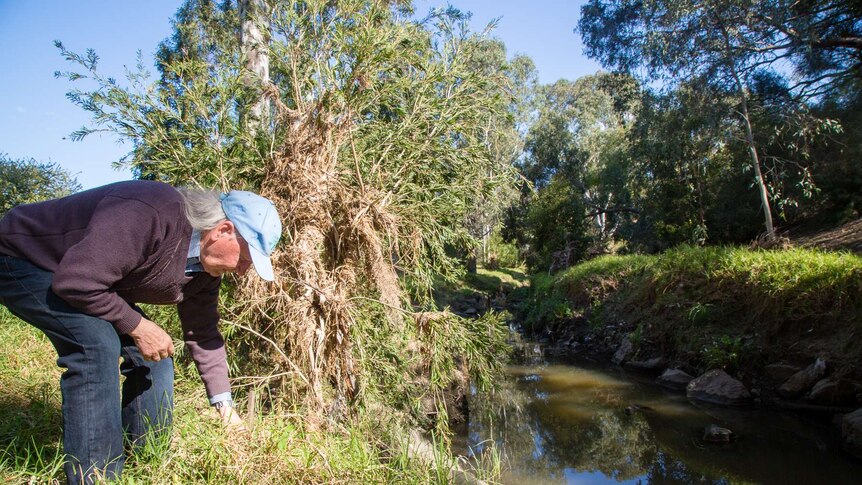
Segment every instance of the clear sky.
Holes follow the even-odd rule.
[[[0,152],[12,158],[33,158],[39,161],[57,163],[76,175],[83,187],[88,188],[131,178],[130,172],[111,169],[111,163],[118,160],[130,150],[130,146],[120,144],[113,136],[93,134],[78,143],[68,140],[69,133],[89,123],[88,113],[70,103],[64,95],[74,85],[66,80],[54,78],[54,72],[73,68],[52,44],[59,39],[71,51],[81,53],[92,47],[100,57],[100,72],[122,80],[125,66],[135,66],[137,50],[142,51],[146,65],[152,66],[155,52],[159,42],[172,34],[170,21],[182,1],[178,0],[0,0],[0,64],[5,70],[0,79]],[[449,0],[454,7],[473,13],[473,29],[480,30],[493,18],[501,18],[492,35],[503,40],[510,55],[523,52],[534,60],[542,83],[550,83],[562,78],[572,79],[598,71],[598,64],[584,57],[579,37],[573,32],[583,0]],[[416,12],[420,15],[435,6],[446,6],[446,0],[415,0]]]

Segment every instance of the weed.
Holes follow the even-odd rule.
[[[701,354],[705,366],[709,369],[714,369],[718,368],[723,369],[730,373],[734,373],[738,369],[743,352],[743,345],[741,337],[731,337],[727,335],[722,335],[713,339],[711,343],[703,347]]]
[[[715,308],[714,304],[707,304],[695,303],[688,312],[688,321],[696,325],[702,324],[708,320]]]
[[[643,346],[645,339],[644,325],[642,324],[638,324],[634,331],[629,334],[629,339],[632,344],[634,349],[637,350]]]

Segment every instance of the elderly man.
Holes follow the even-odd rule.
[[[243,423],[233,410],[223,338],[218,329],[217,299],[222,274],[231,272],[243,275],[252,264],[262,279],[273,280],[273,271],[269,257],[281,234],[281,222],[272,202],[251,192],[233,191],[226,194],[201,189],[176,189],[161,182],[133,181],[112,184],[59,199],[15,207],[0,222],[0,303],[47,335],[58,353],[58,365],[66,369],[61,378],[64,429],[65,471],[70,483],[89,483],[96,477],[119,478],[124,460],[124,443],[133,447],[141,438],[165,432],[171,422],[173,389],[173,340],[160,326],[147,318],[135,303],[177,304],[185,343],[201,375],[211,405],[217,408],[225,424],[235,429]],[[120,374],[126,376],[121,390]]]

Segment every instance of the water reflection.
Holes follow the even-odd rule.
[[[502,453],[507,469],[502,482],[511,484],[616,483],[646,484],[817,483],[858,483],[862,478],[862,466],[839,450],[836,433],[829,424],[774,411],[740,410],[695,406],[679,395],[665,392],[646,381],[612,370],[597,369],[582,365],[512,366],[510,384],[492,396],[475,396],[471,404],[471,418],[464,445],[470,448],[468,453],[483,453],[491,440]],[[706,444],[701,440],[703,427],[713,423],[732,429],[739,439],[724,445]]]

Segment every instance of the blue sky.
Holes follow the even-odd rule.
[[[0,78],[0,152],[14,158],[34,158],[40,161],[57,163],[76,175],[83,187],[88,188],[131,178],[130,172],[111,169],[111,163],[120,159],[130,148],[109,135],[91,135],[83,141],[73,142],[68,139],[69,133],[89,123],[88,114],[65,99],[65,94],[72,86],[67,80],[54,78],[53,72],[72,68],[53,45],[54,39],[62,41],[69,50],[81,53],[92,47],[100,57],[100,72],[122,79],[125,65],[134,66],[138,49],[142,51],[146,64],[152,67],[155,51],[159,42],[171,34],[170,21],[182,0],[0,0],[0,63],[6,72]],[[599,70],[598,64],[582,55],[580,39],[573,32],[583,0],[450,0],[451,4],[462,10],[473,12],[473,30],[480,30],[492,19],[501,17],[492,35],[504,40],[510,55],[521,53],[528,55],[535,61],[542,83],[549,83],[561,78],[573,79]],[[445,6],[447,1],[415,0],[416,12],[420,14],[435,6]]]

